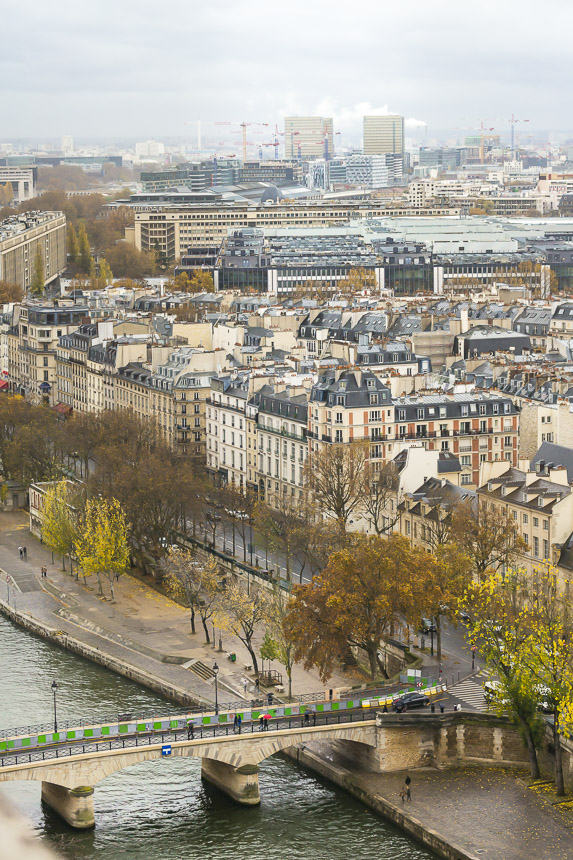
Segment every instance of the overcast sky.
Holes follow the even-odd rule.
[[[81,136],[146,138],[185,137],[193,132],[184,122],[201,119],[205,135],[228,136],[230,128],[209,126],[209,121],[279,122],[286,113],[333,115],[343,136],[358,135],[364,112],[395,112],[428,126],[428,136],[443,128],[476,127],[480,118],[506,135],[510,114],[530,119],[529,129],[572,130],[572,65],[573,3],[569,0],[480,0],[476,4],[457,0],[305,0],[207,0],[97,0],[93,2],[0,0],[0,141],[18,137]]]

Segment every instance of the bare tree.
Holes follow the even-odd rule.
[[[393,531],[395,525],[399,519],[399,477],[397,469],[394,463],[384,463],[380,471],[374,471],[371,462],[367,466],[365,478],[366,482],[364,497],[362,503],[362,508],[377,535],[387,534]]]
[[[366,465],[368,453],[367,446],[361,443],[353,443],[348,445],[340,444],[329,444],[319,451],[311,453],[305,465],[305,477],[319,510],[336,519],[341,533],[346,533],[349,520],[352,514],[358,509],[364,498],[366,485]]]

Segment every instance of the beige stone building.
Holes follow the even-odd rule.
[[[63,272],[66,266],[66,218],[62,212],[29,212],[21,215],[14,215],[0,223],[0,280],[18,284],[24,291],[28,291],[32,282],[37,251],[41,256],[45,285],[49,284]]]

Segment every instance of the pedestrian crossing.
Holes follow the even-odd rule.
[[[449,688],[448,692],[461,703],[470,707],[471,709],[482,712],[487,710],[487,704],[484,697],[484,691],[483,684],[485,680],[485,676],[478,675],[466,679]]]

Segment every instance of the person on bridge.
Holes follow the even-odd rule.
[[[237,730],[238,726],[238,716],[236,715],[234,717],[233,724],[233,728],[234,734]]]
[[[194,739],[194,720],[190,719],[187,722],[187,732],[188,740],[193,739]]]
[[[304,724],[308,726],[309,724],[310,726],[310,715],[308,710],[306,710],[304,716]]]
[[[241,734],[241,732],[242,720],[241,715],[237,715],[237,721],[238,733]]]
[[[264,719],[263,715],[261,715],[259,720],[260,728],[261,731],[264,731],[265,726],[264,725]]]
[[[313,710],[312,714],[313,726],[316,726],[316,722],[317,716],[316,710]]]

